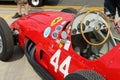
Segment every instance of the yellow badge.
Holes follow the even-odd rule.
[[[59,45],[59,48],[62,48],[63,44],[61,42]]]
[[[58,17],[56,18],[51,22],[50,26],[53,26],[59,22],[63,19],[62,17]]]
[[[95,26],[95,30],[99,30],[99,26]]]

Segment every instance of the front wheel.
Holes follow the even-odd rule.
[[[14,50],[13,37],[12,32],[10,28],[4,19],[0,17],[0,60],[5,61],[7,61],[12,55]]]
[[[28,0],[28,3],[33,7],[37,7],[42,5],[43,4],[43,0]]]
[[[66,76],[64,80],[105,80],[101,75],[93,71],[89,70],[84,70],[80,71],[77,72],[73,73],[72,73]]]

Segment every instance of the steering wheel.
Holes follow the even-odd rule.
[[[107,40],[109,38],[110,32],[110,24],[109,20],[106,15],[102,12],[97,10],[94,10],[86,12],[82,18],[82,20],[80,26],[80,31],[84,40],[90,45],[94,46],[98,46],[104,44]],[[85,37],[85,33],[88,32],[95,32],[101,36],[102,40],[100,42],[96,43],[90,41]],[[106,35],[106,37],[103,33],[102,30],[105,30],[107,32]],[[92,15],[92,17],[90,21],[88,20],[90,15]],[[84,24],[85,24],[85,19],[87,23],[85,26],[85,29],[83,25]],[[87,21],[86,19],[87,17]]]

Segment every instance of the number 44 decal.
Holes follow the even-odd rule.
[[[54,67],[54,71],[57,72],[59,70],[62,74],[63,72],[64,77],[68,75],[69,68],[71,60],[71,57],[69,56],[66,58],[65,59],[60,65],[58,64],[60,59],[61,50],[59,48],[52,57],[51,56],[50,62]]]

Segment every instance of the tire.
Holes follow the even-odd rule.
[[[90,70],[84,70],[82,71],[77,72],[73,73],[72,73],[66,76],[64,80],[105,80],[102,76],[97,73]]]
[[[63,12],[70,13],[77,14],[78,11],[76,9],[72,8],[66,8],[60,11]]]
[[[32,5],[30,6],[35,7],[42,6],[43,2],[43,0],[28,0],[29,5]]]
[[[5,61],[9,60],[13,54],[14,48],[13,37],[12,32],[8,25],[4,19],[0,17],[0,60]]]

